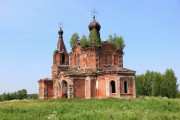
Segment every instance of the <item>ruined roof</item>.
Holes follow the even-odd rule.
[[[125,68],[114,66],[111,66],[104,68],[88,69],[78,69],[80,68],[72,69],[67,70],[69,71],[64,71],[63,74],[68,76],[69,75],[77,75],[81,76],[94,75],[99,75],[110,73],[114,73],[119,74],[117,73],[131,74],[135,74],[136,72],[136,71]]]

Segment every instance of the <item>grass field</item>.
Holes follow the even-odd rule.
[[[111,98],[107,99],[92,99],[88,100],[82,99],[68,99],[46,100],[30,100],[14,101],[0,102],[0,120],[62,120],[67,120],[71,119],[76,120],[180,120],[180,99],[172,99],[156,97],[142,97],[135,99],[115,99]]]

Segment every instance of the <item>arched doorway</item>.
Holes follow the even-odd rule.
[[[112,80],[110,83],[110,93],[116,93],[115,81]]]
[[[68,89],[68,83],[64,80],[63,79],[62,86],[62,96],[63,98],[67,98],[69,96],[67,95]]]

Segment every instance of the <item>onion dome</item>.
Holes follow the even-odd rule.
[[[59,37],[61,37],[62,39],[63,31],[61,28],[61,26],[59,32],[58,30]]]
[[[101,26],[100,25],[97,21],[96,23],[95,16],[93,16],[93,20],[89,25],[88,27],[90,31],[94,29],[94,28],[98,31],[100,31]]]
[[[60,27],[59,31],[58,29],[59,39],[57,45],[57,49],[58,51],[67,53],[65,45],[63,39],[63,31],[61,27]]]

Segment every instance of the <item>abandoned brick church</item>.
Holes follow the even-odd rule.
[[[117,49],[114,45],[107,41],[101,41],[102,45],[98,47],[87,47],[82,49],[79,42],[71,49],[73,50],[69,53],[67,52],[66,47],[63,40],[63,29],[58,30],[59,38],[57,45],[57,49],[54,51],[53,55],[52,78],[41,79],[38,81],[39,85],[39,99],[54,98],[84,98],[88,99],[93,98],[106,98],[110,97],[117,98],[136,98],[135,81],[135,71],[129,69],[123,68],[123,50]],[[95,16],[93,20],[88,27],[90,31],[96,29],[100,41],[100,31],[101,25],[95,20]]]

